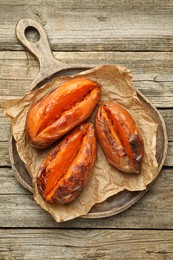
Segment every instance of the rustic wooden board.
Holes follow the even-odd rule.
[[[49,44],[46,32],[41,24],[31,19],[23,19],[18,22],[16,29],[16,35],[21,44],[26,48],[33,54],[35,55],[39,62],[39,71],[36,77],[27,90],[31,90],[37,87],[44,80],[46,80],[55,73],[59,76],[60,75],[71,75],[79,72],[88,67],[85,66],[78,69],[78,66],[71,65],[71,67],[67,64],[65,65],[61,63],[53,57]],[[124,191],[116,195],[109,198],[103,202],[95,205],[90,211],[84,218],[98,218],[111,216],[119,213],[125,210],[131,206],[141,198],[145,194],[149,187],[149,185],[145,190],[136,192]],[[149,101],[142,95],[140,91],[137,91],[138,97],[147,110],[153,117],[155,121],[158,125],[157,136],[156,156],[158,164],[158,175],[162,167],[166,158],[168,142],[167,138],[167,134],[164,121],[159,113]],[[11,164],[14,171],[15,176],[19,183],[32,192],[32,186],[31,181],[23,163],[20,158],[17,151],[16,146],[15,140],[11,136],[10,143],[10,147],[9,151]],[[40,37],[38,42],[32,42],[26,38],[26,30],[31,27],[34,28],[38,31]],[[77,70],[75,71],[75,67]]]
[[[169,0],[146,0],[130,1],[125,0],[93,1],[71,0],[67,1],[61,0],[57,1],[51,0],[47,2],[42,0],[37,1],[33,0],[29,1],[25,0],[19,2],[10,0],[5,1],[1,0],[0,17],[0,50],[21,50],[22,48],[15,38],[14,29],[16,22],[22,18],[30,18],[35,19],[43,24],[48,32],[50,40],[53,50],[70,51],[94,51],[115,51],[119,50],[124,51],[137,51],[141,50],[150,51],[173,51],[173,3]]]
[[[173,242],[173,231],[145,231],[137,230],[133,231],[129,230],[108,230],[106,229],[102,231],[98,230],[59,230],[55,229],[49,230],[43,230],[37,229],[33,230],[23,229],[17,229],[15,230],[8,229],[4,230],[0,230],[0,250],[2,259],[58,259],[128,259],[132,260],[137,259],[155,259],[159,260],[164,259],[173,259],[173,250],[172,246]]]
[[[121,228],[128,229],[172,229],[173,225],[173,183],[173,178],[172,169],[164,169],[159,176],[154,184],[144,197],[133,206],[121,214],[106,218],[99,219],[84,219],[80,218],[62,223],[56,223],[49,214],[37,205],[33,199],[32,194],[22,187],[16,180],[11,169],[5,168],[0,170],[0,212],[1,210],[0,219],[1,227],[24,227],[33,228],[37,227],[42,228],[49,228],[56,227],[60,228],[64,227],[79,228],[110,228],[117,229]]]

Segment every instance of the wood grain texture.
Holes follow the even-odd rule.
[[[163,1],[159,0],[149,1],[151,0],[127,1],[112,0],[106,1],[85,1],[79,0],[75,1],[71,0],[69,1],[61,0],[57,1],[51,0],[50,1],[40,0],[36,2],[34,0],[28,1],[24,0],[19,2],[9,0],[5,1],[1,0],[0,17],[0,50],[21,50],[23,49],[17,41],[15,37],[14,28],[17,22],[22,18],[30,18],[35,19],[43,24],[48,32],[51,44],[54,50],[69,51],[73,50],[84,51],[137,51],[141,50],[150,51],[173,51],[173,20],[171,19],[173,15],[173,5],[172,1],[168,0]]]
[[[8,229],[4,230],[0,230],[0,241],[1,239],[0,248],[1,256],[5,259],[81,259],[155,259],[173,259],[173,250],[172,246],[173,240],[173,231],[143,231],[135,230],[137,231],[125,230],[81,230],[58,230],[54,229],[50,230],[41,230],[37,229],[33,230],[21,230],[17,229],[15,230]]]
[[[133,80],[134,86],[140,90],[156,107],[165,108],[173,107],[173,53],[143,53],[145,52],[137,53],[114,53],[116,52],[100,53],[93,52],[91,53],[83,53],[75,52],[73,53],[57,52],[53,54],[59,61],[65,64],[71,65],[75,64],[80,65],[92,66],[104,64],[118,64],[126,67],[130,69],[133,76]],[[25,92],[25,88],[30,85],[32,81],[36,76],[38,72],[38,64],[34,58],[27,52],[17,52],[0,52],[0,83],[1,87],[0,92],[0,103],[4,100],[22,96]]]
[[[111,217],[99,219],[84,219],[80,218],[62,223],[56,223],[50,215],[37,205],[33,199],[32,194],[19,185],[15,178],[11,169],[5,168],[7,169],[0,169],[0,180],[1,178],[0,187],[0,219],[1,227],[28,227],[33,228],[38,227],[43,228],[47,227],[48,228],[52,227],[65,228],[69,227],[74,228],[119,228],[130,229],[135,228],[142,229],[140,228],[151,229],[172,229],[173,227],[172,223],[173,219],[173,192],[172,188],[173,184],[173,179],[172,170],[166,169],[162,170],[159,176],[147,194],[132,207],[120,214]]]
[[[173,153],[173,142],[169,142],[168,147],[168,151],[166,159],[164,165],[167,166],[173,166],[173,155],[172,157]]]

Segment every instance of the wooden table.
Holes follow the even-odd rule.
[[[167,126],[169,142],[168,154],[163,168],[157,180],[147,194],[131,208],[121,214],[107,218],[99,219],[84,219],[80,218],[60,224],[56,223],[49,214],[40,208],[32,198],[32,194],[19,185],[15,178],[11,169],[8,151],[8,144],[10,133],[9,121],[4,116],[1,108],[0,113],[0,228],[0,259],[109,259],[173,259],[173,0],[138,0],[128,1],[110,0],[106,1],[92,0],[65,0],[51,1],[37,0],[24,1],[0,0],[0,103],[5,100],[22,96],[25,92],[24,88],[31,83],[38,71],[38,64],[34,57],[24,50],[15,37],[15,25],[22,18],[32,18],[42,23],[47,31],[55,57],[64,63],[92,65],[105,64],[119,64],[129,68],[134,76],[133,81],[135,86],[155,105],[163,116]],[[31,32],[31,38],[36,37]]]

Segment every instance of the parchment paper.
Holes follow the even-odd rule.
[[[54,79],[50,83],[35,91],[28,93],[22,98],[17,100],[7,101],[4,105],[4,109],[7,116],[11,118],[12,133],[16,141],[18,153],[20,157],[25,164],[28,171],[32,179],[34,194],[34,198],[37,203],[51,214],[57,222],[67,221],[76,217],[87,214],[94,204],[101,202],[107,199],[107,198],[124,190],[135,191],[140,191],[146,189],[146,186],[156,177],[157,173],[158,165],[155,157],[156,153],[156,137],[157,125],[149,113],[138,99],[135,89],[132,84],[131,77],[128,69],[114,65],[103,65],[76,75],[74,77],[87,77],[98,82],[102,85],[102,97],[100,103],[104,100],[114,100],[125,106],[134,118],[142,134],[144,140],[145,150],[142,166],[142,170],[139,175],[131,174],[127,174],[120,172],[110,165],[108,164],[98,143],[98,149],[97,158],[92,176],[86,187],[82,192],[71,204],[62,206],[53,205],[44,201],[38,192],[36,181],[37,173],[43,159],[49,151],[50,149],[42,151],[32,148],[25,138],[25,122],[28,109],[31,103],[36,101],[46,93],[56,87],[61,83],[73,77],[64,77]],[[89,121],[93,121],[97,107],[92,115],[89,119]]]

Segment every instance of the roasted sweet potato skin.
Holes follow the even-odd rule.
[[[63,83],[54,90],[43,97],[30,107],[27,114],[26,123],[26,128],[25,126],[27,140],[31,143],[32,146],[36,148],[41,149],[45,148],[49,146],[55,141],[86,120],[90,115],[99,101],[101,94],[101,88],[98,83],[86,78],[76,78],[67,81]]]
[[[60,204],[66,204],[72,202],[80,193],[85,187],[91,177],[94,164],[96,157],[96,140],[94,131],[94,127],[92,123],[86,123],[81,125],[73,130],[47,155],[42,164],[39,170],[37,177],[37,186],[40,193],[44,200],[51,203]]]
[[[105,156],[111,165],[123,172],[130,173],[140,173],[141,169],[142,161],[144,153],[144,142],[141,134],[133,118],[130,114],[124,107],[119,104],[115,102],[108,101],[102,103],[97,112],[96,117],[95,124],[96,132],[98,139],[100,143]]]

